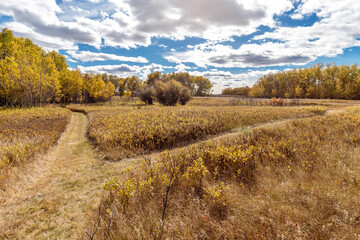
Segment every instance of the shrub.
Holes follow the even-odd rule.
[[[143,88],[142,88],[139,93],[139,97],[145,104],[152,105],[153,103],[155,92],[155,91],[154,87],[150,86],[148,86]]]
[[[283,106],[285,105],[285,101],[281,98],[272,98],[270,101],[270,105],[273,106]]]
[[[180,101],[181,105],[185,105],[191,98],[191,93],[189,89],[187,88],[182,88],[180,92],[179,103]]]
[[[158,81],[155,86],[155,94],[158,101],[162,104],[166,106],[175,106],[179,99],[180,98],[182,89],[184,88],[181,83],[174,80],[171,80],[167,82],[162,82]]]

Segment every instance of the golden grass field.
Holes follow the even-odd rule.
[[[191,143],[197,140],[243,127],[281,119],[292,118],[307,117],[318,114],[323,114],[327,108],[315,107],[266,107],[234,106],[213,106],[209,107],[199,106],[172,107],[174,108],[153,106],[147,107],[122,107],[100,106],[76,108],[76,109],[87,112],[89,117],[90,123],[88,133],[89,138],[101,149],[108,159],[113,160],[117,160],[137,154],[142,154],[157,150],[161,150],[174,147],[178,147],[187,143]]]
[[[15,166],[20,166],[33,159],[36,154],[44,153],[45,152],[56,143],[69,121],[70,117],[70,111],[66,109],[49,107],[49,108],[16,109],[14,110],[0,110],[0,180],[5,176],[8,170]]]
[[[24,189],[18,184],[15,194],[6,189],[4,200],[0,196],[1,214],[9,213],[0,224],[4,233],[0,235],[6,239],[223,239],[360,239],[360,107],[356,101],[302,99],[300,104],[274,107],[269,105],[270,99],[258,99],[256,104],[237,100],[231,97],[193,98],[187,106],[163,107],[158,105],[146,106],[136,99],[124,100],[117,98],[108,103],[66,106],[72,110],[82,113],[73,113],[64,137],[57,145],[55,152],[50,152],[51,163],[42,169],[42,176]],[[70,111],[63,108],[35,108],[20,110],[0,110],[0,151],[8,151],[0,156],[5,183],[11,167],[38,161],[37,156],[45,154],[54,145],[70,119]]]
[[[105,223],[98,234],[100,238],[187,239],[233,239],[237,238],[252,239],[358,239],[360,227],[360,195],[359,191],[360,161],[359,149],[360,141],[360,108],[353,108],[344,113],[335,114],[294,121],[279,127],[255,130],[249,134],[242,135],[222,141],[207,142],[195,147],[189,146],[178,152],[164,152],[159,159],[147,162],[139,169],[128,169],[121,178],[110,178],[103,187],[111,194],[103,201],[104,211],[102,218]],[[111,220],[111,229],[106,228],[106,222]]]

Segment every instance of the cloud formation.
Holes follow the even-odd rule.
[[[260,0],[255,3],[249,3],[249,1],[224,0],[202,1],[182,0],[167,1],[151,0],[106,0],[92,1],[85,3],[81,1],[67,1],[58,6],[54,0],[36,0],[32,1],[21,0],[1,1],[0,6],[0,14],[13,16],[14,21],[6,25],[12,27],[15,31],[40,41],[40,36],[50,36],[57,40],[56,43],[42,44],[46,47],[55,47],[67,49],[68,45],[60,44],[63,40],[75,43],[85,43],[99,48],[102,44],[115,47],[132,48],[139,46],[149,46],[152,37],[165,37],[173,39],[183,39],[187,36],[194,36],[212,40],[227,39],[234,35],[248,34],[255,31],[260,25],[275,26],[273,16],[290,9],[292,5],[290,0],[278,0],[271,4],[265,0]],[[275,8],[274,3],[280,4]]]
[[[87,51],[67,51],[68,54],[73,58],[79,60],[83,62],[104,61],[110,61],[108,60],[127,62],[148,63],[147,59],[143,57],[131,57],[121,56],[113,54],[103,53],[100,52],[98,53]]]
[[[188,50],[182,52],[166,53],[165,57],[168,61],[178,63],[193,63],[199,66],[204,67],[212,66],[214,67],[239,68],[273,66],[292,65],[303,65],[313,61],[320,57],[334,57],[343,53],[344,49],[356,46],[360,46],[360,25],[357,23],[360,18],[360,2],[348,0],[340,1],[327,0],[315,1],[305,0],[299,6],[291,17],[295,19],[303,19],[307,17],[311,14],[315,14],[320,20],[309,26],[298,26],[290,27],[276,26],[275,29],[253,37],[252,42],[243,44],[239,48],[234,48],[230,45],[224,45],[220,42],[209,42],[190,47]]]
[[[213,93],[217,94],[221,94],[222,89],[229,87],[235,88],[236,87],[248,86],[252,86],[259,78],[267,74],[274,73],[278,72],[279,70],[270,69],[266,70],[258,70],[254,71],[254,70],[242,73],[232,73],[229,71],[225,71],[214,69],[208,71],[192,71],[188,73],[197,76],[203,76],[209,79],[213,84]]]
[[[78,67],[81,71],[86,72],[99,73],[103,73],[105,72],[109,74],[117,75],[121,77],[127,77],[133,75],[137,75],[144,79],[146,79],[147,75],[151,73],[152,72],[158,71],[162,72],[166,69],[171,67],[153,63],[148,65],[142,66],[124,64],[116,65],[104,65],[88,66],[84,66],[78,65]]]

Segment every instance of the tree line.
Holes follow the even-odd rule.
[[[223,95],[239,95],[248,96],[251,90],[252,89],[248,86],[244,86],[246,87],[231,88],[231,87],[223,89],[222,92]]]
[[[107,101],[114,95],[130,97],[140,96],[145,90],[152,93],[152,89],[157,90],[158,100],[165,105],[172,105],[173,100],[160,101],[160,89],[167,90],[171,89],[165,86],[171,85],[173,90],[175,80],[176,90],[182,93],[182,97],[190,95],[205,95],[211,93],[212,84],[209,80],[201,76],[192,76],[188,73],[174,73],[162,74],[159,72],[150,73],[145,81],[140,80],[136,75],[122,78],[115,75],[87,73],[82,73],[77,69],[70,69],[64,56],[54,51],[47,52],[27,38],[15,37],[10,29],[4,28],[0,34],[0,106],[15,107],[13,106],[25,107],[38,106],[42,104],[53,103],[86,103],[103,101]],[[180,98],[179,92],[174,95]]]
[[[357,64],[349,65],[345,64],[340,66],[328,64],[325,67],[324,64],[316,64],[308,68],[288,70],[281,72],[269,74],[262,77],[256,82],[250,90],[247,95],[254,97],[270,97],[293,98],[341,99],[356,100],[360,100],[360,68]],[[236,92],[235,89],[224,89],[223,94],[227,94]]]
[[[57,103],[62,102],[66,103],[75,102],[92,102],[108,100],[114,94],[114,85],[110,82],[104,82],[101,75],[88,73],[83,74],[78,70],[72,70],[68,67],[65,57],[54,51],[48,52],[35,44],[29,38],[15,37],[10,29],[4,28],[0,34],[0,106],[17,106],[24,107],[37,106],[47,103]]]

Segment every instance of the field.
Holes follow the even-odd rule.
[[[189,239],[357,239],[360,235],[360,108],[355,101],[314,100],[308,107],[306,102],[292,106],[270,106],[271,99],[260,99],[263,105],[240,104],[234,105],[231,98],[194,98],[187,106],[165,107],[157,105],[147,107],[136,99],[116,99],[107,103],[81,105],[75,104],[66,106],[73,111],[70,123],[70,111],[63,108],[41,108],[4,110],[0,111],[1,152],[8,151],[2,155],[4,183],[11,167],[17,167],[29,162],[49,161],[38,169],[26,169],[27,172],[35,171],[35,175],[19,177],[17,185],[5,185],[4,197],[0,195],[0,225],[3,229],[0,238],[12,239]],[[55,145],[55,149],[43,160],[37,160],[38,156],[44,155]],[[61,132],[64,132],[60,142],[56,144]]]
[[[6,177],[8,170],[14,167],[18,167],[33,159],[37,155],[45,152],[56,143],[59,138],[61,133],[65,128],[69,121],[70,117],[70,111],[62,108],[34,108],[30,109],[0,110],[0,179]]]
[[[297,120],[280,127],[254,130],[251,134],[242,135],[222,141],[208,142],[195,147],[190,146],[178,152],[164,152],[158,160],[145,162],[140,171],[128,169],[121,181],[117,177],[109,179],[103,188],[111,193],[103,202],[103,214],[104,226],[111,219],[111,228],[102,228],[99,234],[100,238],[108,237],[158,239],[156,238],[207,239],[231,239],[241,236],[245,239],[340,239],[355,239],[360,229],[360,195],[358,189],[359,178],[360,108],[355,108],[343,113],[321,116],[304,120]]]
[[[269,106],[273,104],[273,100],[265,98],[252,98],[248,97],[238,96],[217,95],[216,97],[194,97],[192,101],[187,105],[194,106]],[[329,99],[280,99],[283,106],[316,106],[331,107],[336,108],[350,106],[359,105],[360,101],[356,100],[351,100]]]
[[[285,108],[267,107],[234,107],[228,106],[220,107],[216,106],[210,107],[178,107],[174,108],[158,107],[145,107],[141,108],[121,107],[94,107],[84,110],[88,112],[90,123],[88,135],[91,140],[99,147],[110,160],[115,160],[141,153],[142,154],[157,150],[161,150],[173,147],[178,147],[212,135],[223,133],[238,128],[281,119],[290,118],[308,117],[317,114],[323,114],[326,109],[318,107]]]

